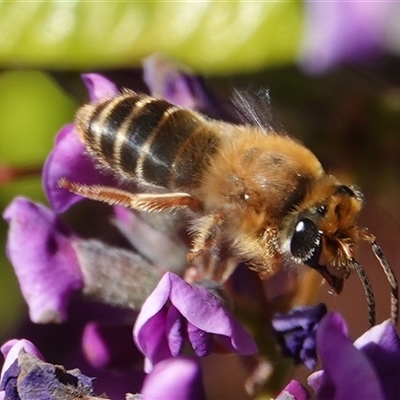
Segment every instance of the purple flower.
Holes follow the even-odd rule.
[[[16,198],[4,212],[4,217],[10,226],[7,242],[7,254],[15,269],[23,295],[29,307],[31,320],[37,323],[62,322],[67,319],[67,310],[71,297],[78,292],[107,304],[122,306],[133,309],[139,309],[145,299],[156,285],[162,274],[161,270],[154,268],[140,255],[93,240],[83,240],[72,233],[56,214],[42,205],[34,203],[25,198]]]
[[[41,205],[34,203],[27,199],[20,197],[14,200],[6,209],[3,216],[9,224],[9,231],[6,248],[8,257],[12,263],[18,278],[23,295],[29,306],[31,320],[38,323],[55,322],[60,322],[65,320],[69,301],[72,294],[83,287],[83,278],[76,254],[72,245],[74,235],[52,211]]]
[[[384,48],[390,14],[396,6],[395,2],[336,1],[322,2],[309,0],[305,3],[306,9],[305,33],[302,46],[301,58],[304,68],[311,72],[321,72],[342,62],[362,60],[378,53]]]
[[[2,347],[2,351],[6,358],[5,365],[2,372],[0,389],[4,391],[5,398],[12,400],[46,399],[53,400],[61,399],[70,400],[94,395],[93,388],[93,379],[84,375],[77,369],[67,371],[63,367],[50,364],[43,361],[39,352],[31,342],[24,340],[18,341],[14,340],[7,343]]]
[[[204,288],[192,286],[174,274],[168,272],[163,277],[156,288],[143,305],[134,327],[134,338],[139,348],[153,365],[162,360],[179,355],[182,349],[184,340],[188,340],[196,354],[200,356],[205,356],[211,353],[214,349],[216,338],[229,350],[245,355],[257,353],[257,347],[253,339],[243,328],[225,309],[217,298]]]
[[[276,314],[272,320],[272,325],[277,335],[278,341],[281,345],[285,355],[292,358],[296,364],[303,363],[310,369],[314,369],[317,363],[316,338],[316,334],[318,325],[323,316],[327,313],[327,309],[325,305],[321,303],[316,306],[310,307],[294,308],[287,314]]]
[[[400,373],[400,341],[394,326],[389,320],[372,328],[364,334],[353,344],[348,335],[347,328],[343,319],[338,313],[329,313],[321,322],[317,334],[317,347],[324,370],[316,372],[309,377],[308,382],[316,392],[318,399],[337,400],[358,398],[362,399],[387,400],[398,398],[400,387],[398,377]]]
[[[0,398],[6,398],[12,400],[24,400],[41,399],[56,400],[60,399],[67,400],[72,400],[80,398],[92,398],[94,391],[93,385],[94,379],[84,375],[78,369],[66,370],[62,367],[46,363],[38,350],[32,343],[26,340],[11,340],[1,347],[5,360],[1,376]],[[205,395],[200,366],[196,360],[185,357],[178,357],[173,359],[166,360],[157,364],[151,373],[145,378],[141,392],[141,398],[151,400],[171,398],[179,400],[205,400]]]

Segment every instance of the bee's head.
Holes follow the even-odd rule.
[[[357,229],[354,224],[362,204],[362,197],[359,191],[354,188],[338,184],[330,179],[324,182],[307,195],[301,206],[293,215],[292,230],[290,238],[290,253],[296,262],[307,265],[321,273],[336,294],[341,292],[344,280],[348,277],[350,270],[350,261],[353,257],[354,245],[357,239]]]
[[[352,269],[356,270],[363,284],[368,303],[370,324],[373,325],[375,321],[375,304],[371,285],[362,267],[354,257],[354,247],[359,239],[367,241],[371,244],[374,253],[384,270],[392,288],[392,320],[396,321],[398,312],[397,289],[397,282],[380,248],[377,244],[374,237],[365,229],[356,226],[356,220],[362,206],[362,194],[357,188],[339,184],[333,178],[328,176],[326,180],[311,190],[302,203],[292,215],[292,219],[289,249],[292,257],[296,262],[304,264],[318,271],[328,283],[335,294],[339,294],[342,290],[344,281],[349,275]]]

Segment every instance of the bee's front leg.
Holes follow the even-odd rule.
[[[104,202],[113,205],[118,205],[139,211],[150,212],[169,211],[173,211],[187,208],[195,212],[202,211],[202,203],[197,198],[186,193],[170,193],[162,194],[132,193],[116,188],[104,186],[92,185],[86,185],[77,183],[73,183],[63,178],[58,183],[60,187],[68,190],[76,194],[90,199]]]

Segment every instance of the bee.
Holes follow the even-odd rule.
[[[396,323],[398,315],[398,289],[396,279],[375,237],[365,228],[357,227],[356,222],[363,203],[363,195],[357,187],[342,184],[338,179],[324,171],[316,156],[302,144],[286,135],[271,131],[256,118],[256,124],[233,124],[211,119],[197,112],[176,106],[162,99],[130,91],[124,91],[117,96],[82,106],[78,111],[75,122],[77,131],[91,157],[101,166],[111,170],[123,180],[134,180],[142,193],[133,193],[117,188],[102,186],[90,186],[61,179],[60,186],[84,197],[147,212],[187,210],[191,222],[192,244],[187,260],[192,261],[201,255],[210,254],[211,278],[221,281],[225,280],[228,272],[221,272],[222,249],[228,249],[230,258],[245,263],[265,280],[285,265],[299,264],[308,266],[319,272],[336,295],[341,293],[344,281],[352,270],[356,271],[363,285],[367,300],[370,324],[375,325],[375,304],[371,284],[362,267],[355,257],[356,246],[359,241],[369,242],[391,285],[391,318]]]

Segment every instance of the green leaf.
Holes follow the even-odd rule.
[[[0,212],[15,195],[24,195],[39,200],[45,200],[40,181],[40,169],[45,159],[53,146],[54,138],[61,127],[72,120],[77,106],[65,93],[51,77],[42,72],[36,71],[7,71],[0,74]],[[17,180],[14,175],[18,171],[24,170],[28,173]]]
[[[290,63],[295,60],[301,35],[302,21],[302,9],[300,1],[176,1],[112,1],[102,2],[82,1],[0,2],[0,64],[4,66],[23,65],[52,68],[97,69],[111,67],[130,67],[139,64],[141,59],[153,53],[161,53],[203,72],[212,73],[249,71],[263,67]]]
[[[65,94],[49,76],[39,71],[10,71],[0,74],[0,163],[16,165],[41,165],[53,145],[54,138],[58,130],[67,122],[72,120],[76,107],[75,103],[69,98]]]

